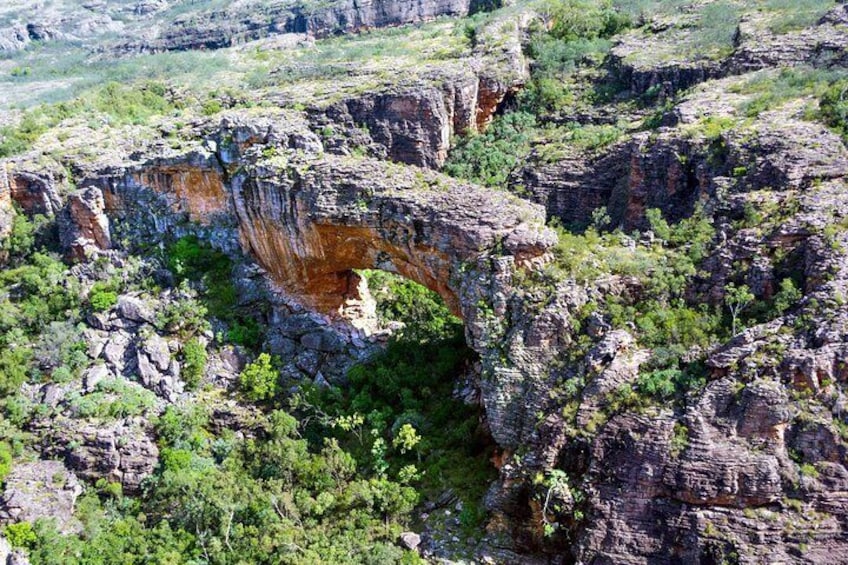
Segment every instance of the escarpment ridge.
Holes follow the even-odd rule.
[[[297,538],[309,522],[376,515],[387,555],[502,563],[848,563],[848,213],[845,2],[581,2],[382,2],[219,2],[174,14],[172,2],[142,2],[123,25],[152,21],[150,32],[119,41],[121,53],[158,52],[145,63],[203,56],[215,86],[190,87],[174,81],[108,86],[71,103],[5,112],[0,149],[0,345],[33,355],[13,403],[0,411],[33,440],[0,499],[0,523],[38,515],[25,491],[46,472],[61,478],[44,493],[70,535],[79,527],[70,513],[80,488],[96,488],[99,500],[142,500],[166,522],[178,514],[154,492],[178,473],[242,465],[267,486],[294,447],[317,457],[303,474],[320,486],[287,486],[257,504],[299,542],[274,554],[319,561],[328,544]],[[252,515],[231,498],[215,529],[189,531],[197,557],[250,531]],[[430,343],[398,318],[424,304],[457,333]],[[60,318],[50,320],[21,298],[37,292],[34,273],[52,285]],[[467,409],[471,416],[455,429],[437,431],[428,416]],[[459,453],[433,446],[447,433],[464,441]],[[20,319],[33,326],[28,346],[7,321]],[[50,50],[48,32],[32,29]],[[448,384],[432,377],[447,366]],[[417,504],[403,497],[420,486]],[[13,365],[0,354],[0,372]]]

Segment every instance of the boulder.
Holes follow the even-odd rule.
[[[59,217],[59,231],[60,241],[68,256],[74,260],[82,260],[91,254],[101,250],[108,250],[111,246],[111,238],[109,220],[105,213],[105,205],[102,192],[95,186],[73,192],[68,196],[66,205]]]
[[[124,319],[139,323],[154,323],[156,318],[155,314],[148,304],[143,300],[137,296],[123,295],[118,298],[117,306],[118,314]]]
[[[22,521],[33,522],[40,518],[54,518],[60,531],[66,533],[77,531],[81,526],[73,516],[76,499],[83,492],[83,488],[74,473],[68,470],[61,461],[38,460],[31,462],[17,462],[5,481],[5,489],[0,500],[0,521],[6,523]]]
[[[399,538],[401,546],[406,549],[415,551],[421,543],[421,537],[419,534],[412,532],[402,532]]]

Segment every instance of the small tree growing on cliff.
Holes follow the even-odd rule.
[[[278,373],[273,365],[271,356],[266,353],[261,353],[255,362],[249,364],[241,374],[239,380],[241,388],[245,396],[250,400],[256,402],[271,399],[276,394],[278,382]]]
[[[754,296],[747,285],[742,285],[738,287],[735,284],[731,283],[725,287],[725,296],[724,300],[732,319],[732,332],[734,336],[737,332],[737,327],[738,319],[741,314],[754,300]]]

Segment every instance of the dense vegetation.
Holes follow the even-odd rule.
[[[383,272],[365,272],[381,321],[402,323],[382,353],[350,369],[345,388],[323,388],[280,378],[282,360],[264,351],[266,304],[244,302],[233,280],[236,265],[228,255],[190,236],[169,241],[158,260],[169,273],[155,279],[130,260],[123,274],[94,264],[96,282],[86,291],[55,252],[55,226],[43,218],[18,215],[0,253],[9,259],[0,276],[0,479],[18,459],[34,455],[27,426],[49,409],[35,406],[19,391],[24,383],[70,383],[90,365],[82,335],[86,315],[109,314],[124,292],[171,292],[176,298],[157,314],[156,329],[180,337],[181,378],[196,397],[162,411],[155,394],[125,379],[105,379],[86,395],[74,390],[65,400],[76,418],[102,420],[142,416],[154,422],[161,455],[158,468],[137,496],[124,495],[119,485],[100,480],[80,499],[76,515],[83,525],[79,534],[61,535],[51,521],[11,524],[4,533],[13,546],[28,548],[32,563],[208,563],[419,562],[417,555],[397,548],[397,535],[415,520],[414,506],[451,489],[462,500],[461,522],[468,536],[477,535],[485,514],[481,499],[495,473],[488,461],[493,447],[481,426],[481,413],[453,397],[459,379],[476,360],[464,343],[461,323],[434,292]],[[566,377],[558,388],[568,426],[573,424],[583,387],[591,377],[574,368],[594,343],[587,326],[599,317],[613,329],[627,329],[650,354],[636,381],[613,392],[596,420],[577,433],[592,434],[611,413],[659,404],[679,407],[689,394],[705,385],[705,352],[748,327],[790,310],[800,297],[804,278],[790,256],[777,267],[777,291],[769,298],[753,296],[740,267],[728,274],[721,301],[711,301],[691,291],[704,276],[699,271],[716,237],[712,216],[700,207],[690,217],[671,226],[658,210],[647,210],[644,233],[624,233],[600,208],[589,227],[559,227],[555,259],[545,271],[522,281],[536,291],[568,279],[590,287],[602,279],[619,282],[623,292],[598,292],[574,320],[581,331],[562,368]],[[532,29],[527,51],[533,62],[531,79],[513,105],[482,133],[458,139],[445,167],[446,173],[496,188],[521,190],[509,183],[530,154],[550,163],[570,153],[599,151],[635,129],[651,129],[651,123],[586,125],[571,118],[580,110],[613,100],[622,87],[600,71],[614,34],[643,25],[648,14],[678,10],[681,0],[561,0],[540,3],[547,25]],[[43,134],[66,120],[84,120],[92,128],[141,124],[179,109],[182,103],[164,83],[147,82],[126,86],[114,82],[86,91],[75,100],[25,110],[19,124],[0,130],[0,158],[25,151]],[[819,119],[848,139],[848,83],[841,73],[800,68],[759,74],[731,90],[746,97],[739,114],[748,120],[789,101],[805,97],[810,103],[805,117]],[[404,29],[377,34],[326,40],[291,62],[251,80],[262,86],[326,76],[329,67],[346,74],[348,59],[416,54],[416,44],[403,44]],[[233,397],[252,409],[237,429],[221,429],[211,411],[222,392],[205,383],[209,343],[243,347],[250,359],[234,385]],[[691,48],[723,53],[739,15],[738,3],[719,1],[699,12]],[[771,25],[776,30],[793,29],[814,20],[827,2],[767,0],[761,9],[776,13]],[[426,54],[429,59],[451,58],[473,41],[472,32],[453,34],[447,44]],[[736,123],[731,118],[708,119],[698,125],[713,142]],[[624,108],[642,108],[655,102],[653,93],[620,101]],[[756,210],[746,209],[736,228],[758,223]],[[202,103],[203,114],[215,114],[223,107],[215,97]],[[685,431],[675,427],[675,446],[686,445]],[[557,475],[538,482],[553,489]],[[592,88],[574,88],[587,75]],[[435,34],[425,26],[416,34]]]
[[[173,327],[182,326],[190,333],[204,327],[202,318],[208,314],[226,324],[226,339],[233,343],[250,347],[254,349],[258,348],[262,339],[262,330],[254,309],[238,304],[237,291],[233,281],[233,263],[227,255],[200,241],[195,236],[186,236],[175,241],[167,248],[166,259],[171,270],[176,276],[178,283],[192,282],[198,288],[200,306],[190,305],[187,310],[182,308],[164,313],[162,324]]]
[[[453,487],[467,503],[462,521],[472,533],[484,514],[480,507],[483,491],[493,475],[486,456],[487,440],[478,427],[478,411],[450,398],[455,382],[472,358],[463,341],[462,326],[434,293],[403,279],[376,272],[366,274],[378,300],[382,320],[401,322],[404,328],[389,345],[385,353],[350,371],[350,385],[346,390],[306,388],[291,398],[272,357],[262,352],[243,371],[238,385],[245,400],[260,407],[243,436],[233,429],[212,433],[210,405],[200,400],[169,408],[157,416],[155,395],[125,379],[102,380],[90,394],[71,393],[67,401],[75,418],[106,420],[141,415],[155,422],[161,461],[156,473],[145,482],[141,496],[124,496],[120,485],[101,480],[80,499],[75,515],[83,525],[79,535],[60,535],[50,520],[8,525],[4,533],[13,546],[27,548],[32,564],[107,563],[198,563],[419,562],[416,554],[400,550],[395,541],[418,501]],[[41,228],[19,215],[7,250],[12,267],[0,273],[0,332],[3,342],[0,361],[4,398],[0,448],[0,476],[7,474],[15,456],[28,457],[28,435],[21,429],[38,413],[15,393],[24,381],[68,382],[89,364],[77,324],[85,310],[107,312],[127,288],[124,280],[111,275],[95,283],[82,304],[78,284],[61,261],[36,247]],[[183,377],[190,389],[199,387],[207,360],[206,347],[198,336],[216,319],[231,329],[218,337],[225,342],[241,342],[245,331],[232,332],[245,320],[236,305],[230,258],[189,236],[169,245],[163,259],[186,297],[174,311],[161,313],[160,325],[183,334]],[[133,287],[156,285],[143,277]]]
[[[43,229],[44,220],[37,218],[32,222],[22,215],[15,215],[12,237],[7,241],[7,251],[12,267],[0,270],[0,391],[4,395],[14,394],[26,379],[40,380],[46,379],[69,380],[78,374],[83,355],[80,349],[81,338],[76,325],[80,317],[79,285],[55,255],[35,248],[40,225]]]

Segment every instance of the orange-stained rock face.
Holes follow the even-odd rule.
[[[11,206],[11,189],[9,179],[8,169],[10,165],[8,163],[0,167],[0,207],[7,207]]]
[[[167,195],[173,199],[172,206],[175,210],[187,212],[191,220],[203,224],[211,223],[215,215],[229,212],[229,198],[220,173],[215,170],[185,165],[186,166],[156,167],[133,174],[134,181],[159,193]]]
[[[0,205],[5,200],[16,204],[28,214],[36,214],[53,215],[62,207],[62,200],[58,192],[58,185],[54,173],[47,170],[36,172],[25,170],[17,170],[15,163],[6,162],[0,171]]]
[[[461,316],[459,299],[447,283],[450,278],[450,258],[437,250],[424,246],[405,248],[393,245],[384,239],[376,229],[370,227],[321,224],[303,227],[297,238],[292,238],[291,233],[270,227],[263,222],[242,223],[240,227],[244,246],[249,249],[277,283],[288,292],[294,294],[307,306],[322,312],[338,312],[349,298],[358,296],[357,284],[358,278],[351,270],[380,268],[381,262],[390,258],[392,270],[440,294],[454,313]]]

